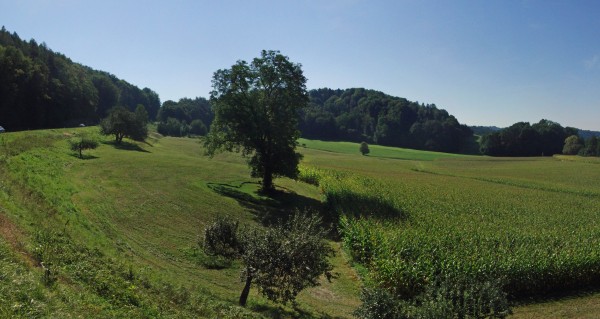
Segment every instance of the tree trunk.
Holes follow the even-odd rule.
[[[82,159],[82,147],[79,147],[79,158]]]
[[[248,274],[247,273],[246,283],[240,296],[239,301],[240,306],[245,307],[249,293],[252,279],[252,276]]]
[[[271,164],[266,161],[262,163],[264,164],[263,171],[262,187],[262,191],[267,194],[272,192],[274,190],[273,181],[273,170],[271,166]]]
[[[263,175],[262,184],[262,191],[265,193],[270,193],[274,190],[272,174],[269,171],[268,175],[266,171],[264,177]]]

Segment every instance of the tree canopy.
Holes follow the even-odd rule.
[[[356,88],[341,90],[324,88],[310,91],[310,102],[308,107],[301,111],[300,129],[303,137],[312,139],[335,140],[376,143],[382,145],[448,152],[463,152],[473,133],[466,125],[461,125],[456,118],[443,109],[438,109],[435,104],[421,104],[402,98],[390,96],[378,91]]]
[[[115,135],[115,143],[121,143],[124,137],[128,137],[137,140],[144,140],[148,134],[147,123],[144,116],[147,114],[141,105],[137,108],[135,113],[130,111],[123,107],[116,107],[110,110],[108,116],[100,122],[100,132],[105,135]]]
[[[147,88],[141,89],[108,73],[95,70],[72,61],[64,55],[52,51],[44,43],[39,44],[34,40],[24,41],[15,33],[10,33],[3,26],[0,32],[0,114],[1,123],[8,131],[73,126],[81,124],[97,124],[101,118],[106,117],[108,110],[118,105],[133,111],[139,103],[145,106],[150,119],[155,119],[160,106],[158,94]]]
[[[564,128],[560,124],[547,120],[544,119],[532,125],[527,122],[519,122],[514,124],[509,127],[482,136],[480,143],[481,147],[481,153],[485,155],[500,156],[539,156],[544,155],[549,156],[562,153],[564,142],[567,137],[573,135],[577,135],[577,129],[568,127]]]
[[[308,95],[306,89],[306,81],[300,65],[292,62],[278,51],[263,51],[260,56],[249,63],[240,60],[229,69],[221,69],[214,73],[210,100],[214,110],[215,118],[211,126],[206,143],[208,154],[214,154],[217,150],[241,151],[242,155],[249,158],[248,163],[252,170],[252,176],[262,178],[262,189],[267,192],[273,190],[273,178],[279,176],[294,178],[298,175],[298,165],[301,155],[295,151],[299,132],[297,128],[299,111],[308,103]]]
[[[89,149],[94,149],[98,147],[99,143],[95,140],[84,136],[85,137],[77,137],[69,140],[70,149],[74,151],[78,152],[80,160],[81,159],[83,159],[83,155],[81,151]]]
[[[576,155],[582,150],[584,146],[583,145],[582,140],[579,136],[575,135],[571,135],[565,139],[562,153],[564,154],[571,155]]]
[[[214,118],[214,113],[210,104],[205,98],[198,97],[194,99],[183,98],[176,102],[169,100],[164,102],[157,116],[158,124],[158,132],[164,135],[175,136],[184,136],[188,134],[199,135],[205,135]]]
[[[366,155],[370,153],[370,152],[369,148],[368,143],[364,142],[361,142],[359,149],[362,155]]]

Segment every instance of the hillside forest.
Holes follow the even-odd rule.
[[[17,33],[10,33],[3,26],[0,32],[0,117],[1,125],[8,131],[12,131],[75,126],[81,124],[89,125],[96,124],[107,115],[107,111],[115,106],[123,106],[133,112],[140,103],[147,110],[150,119],[155,119],[160,107],[160,100],[157,93],[148,88],[141,89],[109,73],[95,70],[72,61],[67,57],[48,48],[45,43],[38,44],[35,40],[25,41],[20,38]]]
[[[107,72],[96,70],[74,62],[62,54],[53,51],[44,43],[39,44],[33,39],[26,41],[2,27],[0,31],[0,125],[8,131],[94,125],[107,116],[110,109],[119,106],[133,112],[139,105],[145,106],[150,122],[156,121],[158,133],[170,136],[206,135],[215,116],[210,101],[202,97],[183,98],[178,101],[167,100],[162,105],[158,94],[149,88],[141,89]],[[432,104],[426,104],[388,95],[382,92],[361,88],[339,89],[322,88],[309,90],[309,104],[299,112],[299,129],[303,138],[333,141],[365,142],[382,145],[454,153],[483,154],[493,156],[547,156],[562,153],[566,138],[578,134],[581,147],[575,146],[579,155],[594,156],[600,152],[595,146],[597,142],[591,139],[597,132],[578,130],[544,119],[532,125],[525,122],[516,123],[507,128],[469,127],[459,122],[454,116]]]

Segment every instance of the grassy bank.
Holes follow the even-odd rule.
[[[248,310],[235,306],[242,287],[239,277],[240,267],[236,263],[220,270],[206,267],[212,263],[198,248],[197,242],[204,225],[218,215],[227,215],[248,224],[259,224],[266,218],[276,218],[275,214],[290,209],[297,203],[318,204],[319,193],[312,186],[288,180],[278,180],[277,184],[286,196],[279,201],[269,201],[256,195],[257,181],[248,177],[247,164],[236,154],[223,154],[211,159],[204,156],[201,144],[195,139],[163,138],[155,135],[144,143],[129,141],[123,145],[115,145],[110,138],[99,136],[95,127],[2,134],[2,150],[0,206],[4,229],[1,264],[6,269],[0,308],[11,316],[34,317],[119,317],[123,318],[164,317],[250,318],[257,317],[290,317],[319,318],[326,316],[347,318],[358,303],[358,279],[340,252],[334,261],[340,279],[301,293],[298,309],[272,304],[256,294],[251,295]],[[99,149],[84,151],[83,161],[67,148],[67,139],[87,134],[101,141]],[[16,280],[23,284],[17,294],[7,288]]]

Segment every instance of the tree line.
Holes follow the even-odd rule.
[[[48,48],[45,43],[38,44],[35,40],[26,41],[21,39],[16,32],[10,33],[3,26],[0,33],[0,124],[9,131],[72,126],[80,124],[96,124],[108,115],[108,111],[115,106],[121,106],[133,112],[138,105],[143,105],[147,111],[150,119],[155,119],[160,107],[160,100],[157,93],[148,88],[141,89],[106,72],[95,70],[72,61],[67,57]]]
[[[403,98],[390,96],[378,91],[356,88],[345,90],[324,88],[309,91],[310,102],[307,107],[301,111],[299,127],[303,137],[314,139],[354,141],[359,142],[364,141],[381,145],[447,152],[463,152],[473,134],[470,128],[459,123],[457,119],[445,110],[437,108],[435,104],[420,104]]]
[[[527,122],[519,122],[498,131],[492,132],[482,136],[480,142],[480,150],[482,154],[493,156],[551,156],[555,154],[561,154],[563,149],[564,143],[566,138],[572,135],[577,135],[578,129],[570,127],[564,127],[557,123],[543,119],[532,125]]]
[[[565,139],[563,150],[563,154],[569,155],[592,156],[600,156],[600,138],[594,135],[591,135],[587,138],[585,138],[580,135],[571,135]]]
[[[164,135],[175,136],[202,135],[206,135],[214,118],[214,112],[208,100],[201,97],[194,98],[196,99],[182,98],[177,102],[170,100],[165,101],[159,111],[157,117],[158,124],[157,127],[158,132]]]

